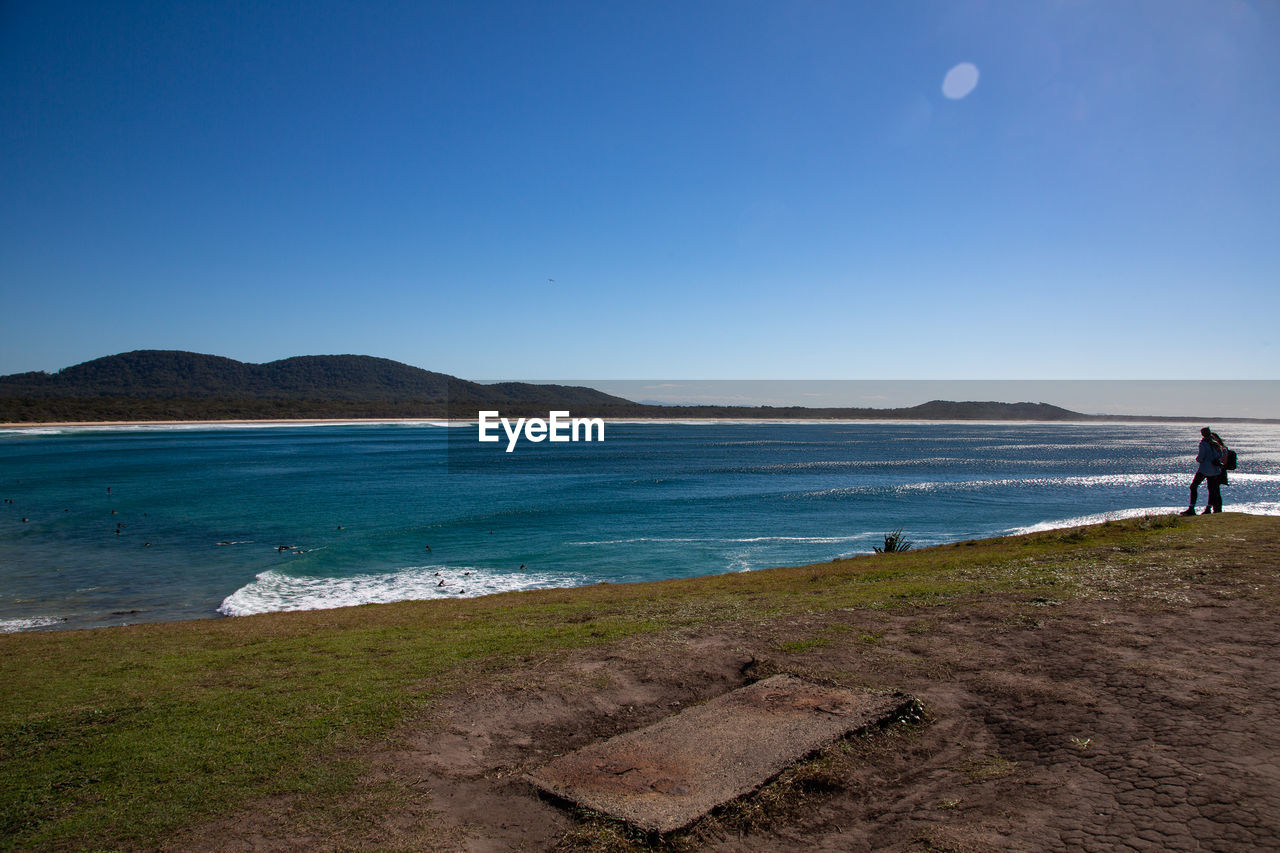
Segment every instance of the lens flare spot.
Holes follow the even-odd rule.
[[[942,92],[947,98],[955,100],[962,99],[971,93],[977,85],[979,77],[979,70],[974,64],[967,62],[962,62],[951,68],[947,73],[942,84]]]

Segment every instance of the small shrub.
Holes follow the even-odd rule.
[[[896,530],[885,534],[883,546],[873,546],[874,553],[888,553],[903,552],[909,550],[912,546],[912,542],[902,537],[902,527]]]

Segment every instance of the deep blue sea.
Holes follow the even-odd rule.
[[[423,423],[330,425],[6,429],[0,437],[0,631],[76,628],[483,594],[519,589],[695,576],[807,563],[868,552],[896,527],[918,547],[1185,508],[1199,429],[1193,424],[785,423],[708,423],[609,423],[603,444],[521,444],[507,457],[475,442],[476,428]],[[1280,425],[1215,424],[1241,460],[1223,494],[1227,510],[1280,515]]]

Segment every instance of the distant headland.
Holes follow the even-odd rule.
[[[1186,421],[1195,419],[1083,414],[1045,403],[959,402],[936,400],[901,408],[798,407],[702,405],[657,405],[636,402],[583,386],[505,382],[481,384],[378,357],[359,355],[299,356],[257,365],[219,356],[172,350],[138,350],[94,359],[53,373],[31,372],[0,376],[0,423],[364,419],[474,419],[478,411],[495,409],[514,416],[542,415],[553,409],[571,410],[575,415],[621,419],[844,419],[1078,421],[1111,420],[1155,420]]]

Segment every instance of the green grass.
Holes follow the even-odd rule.
[[[587,606],[549,600],[542,608],[527,602],[470,614],[469,608],[373,607],[296,619],[269,617],[8,637],[0,639],[0,663],[6,702],[0,719],[1,837],[17,847],[59,846],[70,839],[88,846],[143,845],[198,815],[216,814],[250,795],[292,790],[311,793],[353,780],[351,769],[315,764],[313,756],[336,755],[362,739],[386,731],[457,678],[463,664],[610,640],[652,628],[644,619],[621,620],[607,615],[578,622],[573,617]]]
[[[959,605],[980,595],[1000,593],[1058,600],[1096,593],[1140,577],[1166,578],[1167,555],[1177,555],[1192,572],[1195,554],[1215,552],[1206,530],[1224,538],[1275,537],[1280,521],[1229,515],[1206,519],[1138,520],[1083,529],[857,558],[812,566],[638,585],[602,585],[444,602],[411,602],[348,609],[83,631],[0,635],[0,849],[106,849],[155,846],[183,827],[226,815],[253,798],[282,793],[334,798],[356,785],[363,769],[348,757],[362,744],[382,738],[480,671],[518,671],[529,659],[640,635],[729,622],[759,622],[800,614]],[[834,636],[827,632],[786,643],[785,652],[816,649]]]

